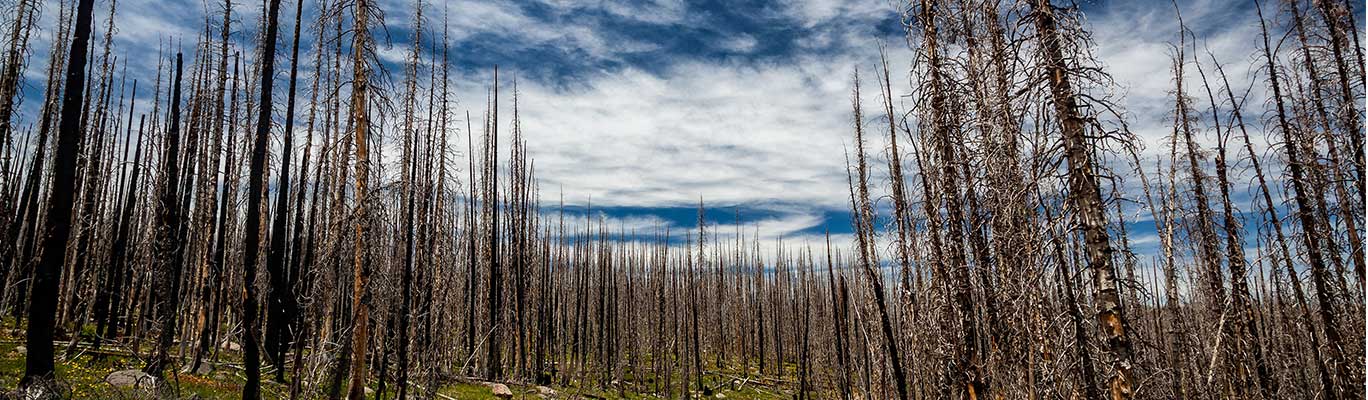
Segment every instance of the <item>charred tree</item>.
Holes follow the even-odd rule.
[[[1055,6],[1048,0],[1035,0],[1031,8],[1039,42],[1043,49],[1055,116],[1060,128],[1068,170],[1069,200],[1084,234],[1088,267],[1092,270],[1096,289],[1096,313],[1113,369],[1109,382],[1112,397],[1118,400],[1130,398],[1133,394],[1133,378],[1134,358],[1125,313],[1119,294],[1106,218],[1092,153],[1093,149],[1085,133],[1085,117],[1080,114],[1079,104],[1070,79],[1071,69],[1063,52],[1064,34],[1058,29]]]
[[[27,349],[25,371],[20,386],[41,387],[54,378],[53,339],[56,327],[55,322],[59,284],[71,230],[71,216],[75,189],[78,185],[75,164],[80,155],[84,128],[81,123],[81,107],[84,102],[88,46],[92,22],[93,0],[79,0],[67,64],[57,137],[52,163],[55,167],[51,177],[52,186],[45,207],[41,246],[34,271],[26,334]]]
[[[263,213],[261,209],[265,191],[267,142],[270,135],[274,77],[274,64],[280,0],[269,0],[265,17],[265,32],[261,45],[259,100],[249,161],[247,208],[243,244],[243,271],[245,294],[242,300],[242,310],[244,327],[243,354],[247,379],[243,392],[244,399],[255,399],[260,397],[260,350],[258,346],[259,322],[256,281],[258,261],[260,257]],[[272,276],[272,288],[276,282],[275,277],[280,271],[267,270]]]

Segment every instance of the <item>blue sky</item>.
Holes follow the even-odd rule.
[[[540,180],[543,204],[553,204],[560,195],[577,211],[590,203],[612,225],[641,229],[667,225],[676,230],[693,229],[700,196],[718,233],[734,232],[737,222],[765,238],[783,237],[814,242],[826,230],[847,241],[850,228],[843,149],[851,145],[850,84],[853,69],[874,70],[880,44],[887,44],[894,71],[906,71],[911,61],[895,6],[886,0],[584,1],[560,0],[447,0],[425,3],[426,36],[439,35],[444,16],[448,22],[458,108],[479,115],[494,64],[500,66],[501,76],[518,78],[523,126]],[[1093,51],[1115,77],[1128,123],[1142,140],[1146,156],[1163,153],[1170,108],[1169,43],[1177,38],[1173,6],[1169,1],[1092,1],[1082,3],[1097,46]],[[206,16],[217,21],[220,6],[196,1],[120,0],[114,53],[126,55],[129,70],[147,88],[155,73],[157,47],[166,46],[189,52]],[[1250,82],[1258,24],[1250,1],[1197,0],[1180,3],[1185,18],[1237,82]],[[389,40],[379,54],[396,80],[413,33],[412,0],[381,0]],[[237,46],[249,57],[261,8],[255,3],[235,6]],[[282,99],[294,1],[283,0],[277,98]],[[32,99],[40,91],[50,33],[39,33],[26,88]],[[1147,214],[1128,210],[1133,240],[1155,244]],[[97,0],[96,33],[102,35],[109,2]],[[894,72],[895,95],[910,92],[907,76]],[[44,18],[50,27],[58,11],[55,2],[45,2]],[[317,10],[316,0],[305,0],[305,23]],[[150,110],[150,90],[142,89],[140,108]],[[1128,195],[1139,198],[1138,182],[1126,182]],[[1250,103],[1261,104],[1262,88],[1253,88]],[[871,88],[864,99],[867,105],[878,104]],[[310,75],[308,61],[301,63],[301,77]],[[1243,195],[1242,209],[1255,210]],[[306,30],[304,56],[312,42]],[[876,138],[869,148],[882,148]],[[24,103],[31,111],[36,99]]]

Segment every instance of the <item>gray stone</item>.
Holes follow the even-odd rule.
[[[491,390],[494,396],[504,399],[509,399],[513,397],[513,394],[509,387],[503,384],[497,383],[488,383],[487,385]]]
[[[211,374],[214,370],[213,366],[208,362],[201,362],[198,368],[190,370],[188,365],[184,371],[192,374],[205,376]]]
[[[548,387],[539,385],[535,387],[535,388],[539,395],[544,398],[548,398],[556,396],[556,391]]]
[[[105,381],[109,384],[116,387],[123,388],[152,389],[156,386],[156,378],[139,370],[133,369],[112,372],[106,377]]]

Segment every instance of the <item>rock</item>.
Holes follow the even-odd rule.
[[[488,383],[487,385],[491,390],[494,396],[504,399],[511,399],[513,396],[513,394],[509,387],[503,384],[497,383]]]
[[[189,366],[186,367],[185,372],[197,375],[206,376],[211,374],[214,370],[213,366],[208,362],[201,362],[198,368],[191,370]]]
[[[539,395],[546,398],[552,397],[556,395],[556,391],[548,387],[539,385],[535,387],[535,388]]]
[[[133,369],[112,372],[106,377],[105,381],[113,386],[123,388],[153,389],[156,383],[156,378],[139,370]]]
[[[223,346],[222,346],[224,350],[233,351],[239,351],[241,350],[241,346],[237,343],[229,341],[225,342]]]
[[[718,393],[714,395],[714,398],[719,399],[725,399],[726,397],[726,395],[722,393]]]

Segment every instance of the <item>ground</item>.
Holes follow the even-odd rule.
[[[153,397],[132,389],[116,387],[106,382],[106,378],[115,371],[140,369],[144,363],[124,349],[110,348],[95,352],[88,349],[78,350],[73,357],[65,357],[67,342],[59,342],[56,347],[58,358],[56,368],[61,383],[59,392],[62,398],[77,399],[141,399]],[[183,399],[241,399],[240,392],[245,379],[240,371],[230,362],[225,366],[203,375],[168,370],[168,378],[172,383],[172,397]],[[12,324],[6,324],[0,330],[0,387],[5,391],[14,390],[24,372],[25,356],[23,345],[23,331],[14,329]],[[651,399],[657,396],[634,393],[626,389],[622,391],[589,389],[572,386],[553,386],[548,388],[556,394],[544,397],[535,385],[505,383],[518,399],[556,398],[573,399]],[[773,399],[791,397],[793,392],[780,383],[761,388],[754,384],[727,383],[728,376],[735,376],[735,370],[723,374],[710,374],[705,377],[705,386],[719,388],[710,398],[721,399]],[[446,384],[438,390],[440,399],[498,399],[486,384],[472,380]],[[272,381],[268,376],[263,376],[263,397],[269,399],[288,398],[288,385]],[[219,356],[224,361],[237,361],[238,354],[226,351]],[[391,398],[395,394],[391,391],[384,397]],[[18,397],[11,394],[0,398]]]

